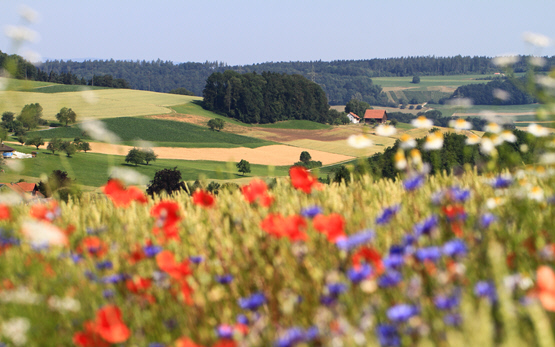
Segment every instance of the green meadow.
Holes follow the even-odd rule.
[[[174,147],[205,148],[209,147],[222,148],[244,147],[253,148],[269,145],[276,143],[226,132],[211,131],[208,127],[203,127],[183,122],[147,118],[125,117],[121,118],[111,118],[103,120],[106,128],[116,134],[125,144],[132,145],[138,140],[150,141],[159,146]],[[73,138],[82,136],[82,129],[77,125],[69,127],[61,127],[45,130],[30,132],[28,136],[40,136],[44,139],[50,139],[55,137],[74,140]]]
[[[42,173],[48,175],[54,170],[62,170],[68,172],[69,176],[79,184],[89,187],[99,187],[105,184],[109,177],[109,171],[111,167],[130,168],[150,178],[154,177],[155,172],[163,169],[176,167],[181,171],[183,180],[192,181],[202,178],[209,180],[226,180],[246,177],[265,176],[284,176],[288,174],[288,167],[274,167],[251,164],[251,173],[244,175],[238,172],[235,163],[227,163],[221,162],[160,159],[152,162],[148,165],[135,165],[126,163],[123,156],[79,152],[68,158],[65,153],[61,152],[52,153],[40,147],[37,157],[17,161],[23,165],[23,169],[17,173],[6,169],[5,173],[0,173],[0,182],[11,182],[16,181],[22,176],[36,178],[37,182]],[[37,151],[35,147],[10,144],[16,151],[27,153]]]

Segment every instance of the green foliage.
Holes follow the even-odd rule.
[[[331,126],[324,124],[312,121],[306,120],[288,120],[286,121],[282,121],[270,124],[260,124],[256,126],[264,128],[281,129],[293,129],[312,130],[331,129]],[[335,110],[331,109],[329,111],[330,113],[337,112],[340,116],[340,113]],[[329,118],[334,118],[330,114]]]
[[[75,123],[77,117],[76,113],[70,108],[64,107],[56,114],[56,118],[59,122],[64,123],[66,127],[69,123]]]
[[[135,165],[136,166],[144,161],[145,157],[144,152],[139,149],[135,148],[132,148],[128,153],[125,158],[125,162],[128,163],[134,163]]]
[[[412,81],[411,83],[416,84],[420,83],[420,77],[418,76],[413,76]]]
[[[185,95],[189,95],[193,96],[195,95],[194,92],[190,91],[187,89],[183,87],[179,87],[181,88],[176,88],[169,91],[169,93],[174,94]]]
[[[91,150],[91,148],[89,142],[79,142],[77,145],[77,149],[80,151],[84,151],[86,154],[86,152]]]
[[[20,114],[17,119],[21,124],[29,130],[36,127],[41,124],[42,120],[42,112],[43,108],[37,103],[32,104],[28,104],[23,107]]]
[[[243,177],[245,173],[250,173],[251,171],[250,163],[247,161],[243,159],[238,163],[236,164],[236,168],[237,166],[239,172],[243,173]]]
[[[458,87],[449,99],[452,100],[458,98],[468,98],[472,100],[473,104],[480,105],[513,105],[530,104],[538,101],[522,88],[526,80],[518,79],[497,79],[485,84],[474,84]],[[507,99],[503,100],[496,97],[496,91],[499,90],[507,93]]]
[[[372,107],[368,103],[353,98],[346,104],[345,109],[345,113],[349,113],[352,112],[358,116],[362,119],[364,116],[366,110],[368,109],[372,109]]]
[[[52,138],[47,146],[47,150],[51,151],[53,155],[55,152],[61,150],[62,145],[63,141],[61,139],[57,138]]]
[[[21,135],[19,136],[17,136],[17,141],[22,144],[23,144],[27,141],[25,136]]]
[[[303,151],[300,155],[300,161],[306,164],[307,163],[312,159],[311,155],[307,151]]]
[[[216,130],[220,131],[224,128],[225,124],[225,123],[222,119],[218,118],[213,118],[215,119],[210,119],[207,124],[210,129],[212,130]]]
[[[216,72],[208,77],[203,93],[204,100],[203,107],[208,110],[223,114],[246,123],[259,123],[263,124],[290,119],[303,119],[326,123],[329,106],[324,91],[315,83],[299,75],[289,75],[265,72],[261,74],[251,73],[240,74],[228,69],[225,73]]]
[[[33,137],[31,138],[30,138],[25,141],[25,145],[31,145],[36,147],[37,149],[38,150],[40,146],[44,145],[45,144],[44,140],[40,137]]]
[[[71,155],[75,154],[77,150],[77,146],[73,143],[69,141],[62,141],[60,145],[60,150],[66,153],[67,157],[71,157]]]
[[[146,192],[151,196],[158,195],[164,192],[170,195],[175,192],[178,192],[182,190],[186,190],[185,183],[181,179],[181,172],[175,167],[172,169],[164,169],[156,172],[153,179],[147,187]]]
[[[148,162],[154,161],[157,159],[158,155],[157,156],[151,148],[147,148],[149,149],[142,149],[143,155],[144,156],[143,158],[147,165],[150,163]]]

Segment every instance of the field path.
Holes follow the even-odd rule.
[[[308,150],[313,161],[320,161],[325,165],[349,160],[355,158],[350,156],[330,153],[316,150],[283,145],[271,145],[252,149],[243,147],[235,148],[188,148],[154,147],[153,149],[160,159],[201,160],[228,162],[237,162],[242,159],[246,160],[252,164],[271,165],[279,166],[286,165],[291,165],[295,162],[299,161],[300,155],[303,151]],[[128,151],[133,148],[132,146],[118,145],[99,143],[90,143],[91,151],[95,153],[118,155],[127,155]]]

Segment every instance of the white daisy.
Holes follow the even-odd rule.
[[[495,150],[495,146],[493,142],[490,138],[486,137],[483,137],[480,142],[480,152],[482,152],[484,154],[488,155],[492,154]]]
[[[514,143],[517,141],[517,138],[512,131],[508,130],[504,130],[506,131],[501,132],[500,137],[502,140],[507,142]]]
[[[499,124],[492,122],[491,122],[483,128],[487,132],[493,133],[496,134],[501,132],[502,130],[501,126],[499,126]]]
[[[519,61],[519,57],[515,55],[511,54],[508,54],[510,55],[496,57],[492,59],[493,64],[500,67],[506,67],[510,65],[514,65],[515,63]]]
[[[382,136],[386,136],[388,137],[394,135],[397,131],[395,127],[391,125],[387,125],[381,124],[377,126],[375,130],[376,131],[376,135]]]
[[[469,134],[466,140],[466,144],[469,145],[474,145],[480,143],[481,139],[480,137],[476,135],[471,133],[472,134]]]
[[[347,142],[350,146],[354,148],[361,149],[369,147],[371,147],[373,144],[372,140],[364,135],[351,135],[347,140]]]
[[[433,126],[433,122],[425,117],[426,116],[420,116],[417,118],[412,120],[411,123],[411,124],[417,128],[430,128]]]
[[[544,35],[535,33],[528,32],[524,32],[522,36],[523,40],[535,46],[543,48],[549,46],[551,42],[550,38]]]
[[[424,145],[424,149],[427,150],[434,150],[441,149],[443,145],[443,135],[438,131],[428,135],[426,138],[426,141]]]
[[[449,126],[455,129],[460,130],[468,130],[472,129],[472,124],[464,119],[462,118],[458,118],[460,119],[449,121]]]
[[[527,127],[527,131],[531,134],[537,137],[544,137],[548,135],[549,135],[549,131],[547,130],[548,129],[537,124],[531,124]]]
[[[407,163],[404,152],[403,150],[399,150],[394,156],[395,166],[398,170],[403,170],[407,167]]]
[[[408,149],[416,147],[416,141],[414,138],[407,134],[403,134],[402,136],[401,134],[400,141],[401,141],[400,145],[402,149]]]

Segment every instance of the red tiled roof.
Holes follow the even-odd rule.
[[[34,183],[24,182],[20,182],[15,184],[17,185],[21,188],[26,192],[32,192],[35,188],[36,184]]]
[[[352,112],[349,113],[349,114],[358,119],[360,119],[360,117]]]
[[[383,119],[386,114],[386,111],[384,110],[375,110],[367,109],[365,112],[364,118],[367,119]]]

